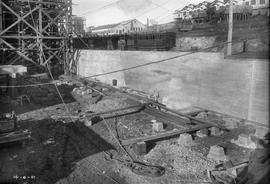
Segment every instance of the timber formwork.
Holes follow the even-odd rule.
[[[34,66],[37,65],[46,66],[47,64],[52,65],[60,64],[64,66],[65,73],[76,73],[76,69],[76,65],[73,61],[72,34],[72,0],[0,0],[0,64],[21,64]]]

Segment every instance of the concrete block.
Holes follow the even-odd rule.
[[[202,129],[196,132],[196,135],[201,138],[206,137],[209,135],[208,129],[204,128],[206,129]]]
[[[160,132],[164,130],[164,127],[162,122],[156,122],[152,124],[152,130],[155,132]]]
[[[208,130],[210,130],[210,135],[215,136],[219,136],[223,134],[223,131],[219,129],[221,128],[216,127],[212,127]]]
[[[238,128],[239,120],[235,119],[236,118],[226,117],[221,118],[223,119],[224,122],[225,120],[225,127],[228,129],[233,129]]]
[[[241,147],[252,149],[255,149],[256,147],[256,143],[254,143],[251,139],[250,135],[242,134],[239,135],[237,140],[232,139],[231,142]]]
[[[233,178],[237,178],[238,175],[237,170],[238,169],[230,169],[227,171],[229,175]]]
[[[108,92],[110,90],[107,88],[101,88],[100,91],[104,92]]]
[[[178,144],[181,145],[185,145],[186,146],[194,144],[193,143],[193,139],[191,134],[185,133],[184,134],[180,134],[178,141]]]
[[[211,145],[210,150],[207,156],[209,158],[219,162],[219,161],[223,161],[223,162],[227,160],[227,158],[225,154],[224,148],[220,146],[216,145],[213,146],[212,147]]]
[[[92,126],[93,124],[94,123],[90,120],[86,119],[84,121],[84,125],[88,127]]]
[[[147,147],[145,142],[140,142],[133,145],[133,150],[135,154],[140,155],[145,155],[147,152]]]
[[[196,118],[201,119],[206,119],[208,116],[206,112],[201,112],[197,114]]]
[[[260,139],[263,139],[265,135],[269,132],[269,129],[264,127],[258,127],[257,125],[256,130],[254,136]]]

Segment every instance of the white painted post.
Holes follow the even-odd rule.
[[[229,7],[229,16],[228,31],[228,36],[227,51],[227,56],[231,56],[232,54],[232,41],[233,25],[233,0],[230,0]]]

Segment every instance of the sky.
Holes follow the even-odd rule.
[[[86,20],[86,27],[93,26],[97,26],[116,23],[126,20],[133,19],[137,19],[143,23],[146,24],[148,18],[153,21],[150,22],[161,24],[168,22],[173,21],[173,12],[178,9],[182,8],[190,3],[196,4],[201,2],[204,0],[141,0],[73,0],[73,14],[75,15],[84,17]]]

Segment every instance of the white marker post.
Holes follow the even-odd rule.
[[[228,32],[228,36],[227,51],[227,56],[231,56],[232,54],[232,41],[233,25],[233,0],[230,0],[229,5],[229,17]]]

